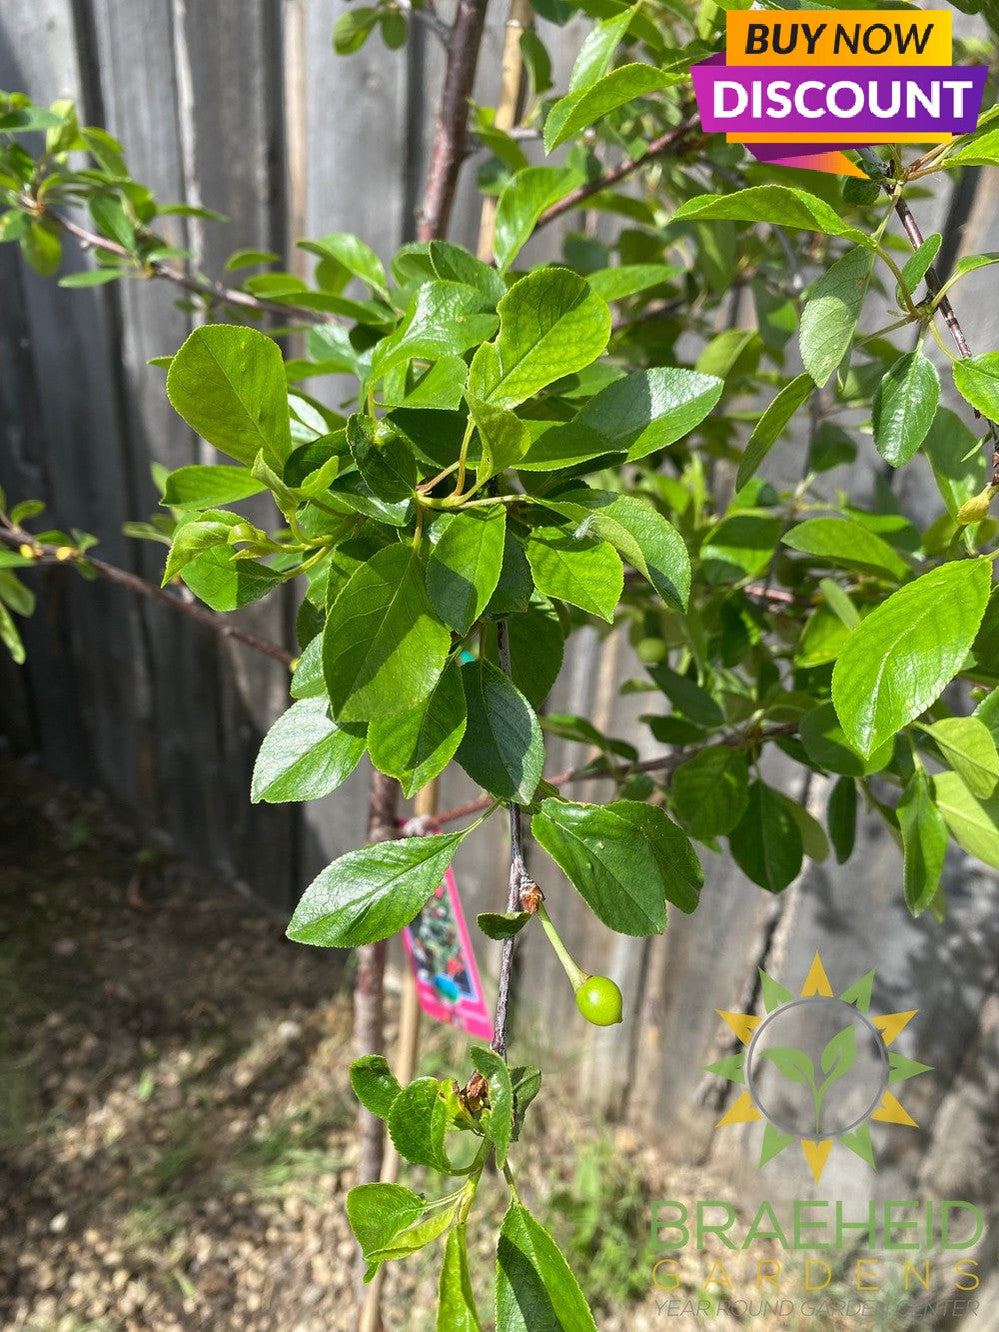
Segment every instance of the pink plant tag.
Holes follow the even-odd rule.
[[[490,1042],[493,1036],[492,1018],[484,1000],[481,983],[453,873],[449,867],[443,881],[414,920],[402,931],[404,943],[414,972],[421,1007],[431,1018],[462,1028],[474,1036]]]

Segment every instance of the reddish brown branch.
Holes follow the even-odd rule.
[[[467,136],[468,105],[474,81],[487,8],[487,0],[460,0],[448,42],[445,78],[433,149],[423,198],[418,215],[418,239],[424,242],[442,237],[448,228],[459,172],[464,158]]]
[[[291,665],[294,655],[276,644],[249,631],[238,628],[224,616],[215,613],[194,601],[189,601],[149,582],[137,575],[88,554],[37,542],[27,533],[0,529],[0,543],[15,550],[26,544],[33,552],[32,565],[67,567],[75,565],[88,567],[105,580],[141,596],[167,605],[210,629],[221,637],[240,642],[286,665]],[[59,554],[60,550],[69,550],[68,554]]]
[[[634,173],[658,157],[673,149],[678,151],[684,140],[691,131],[699,128],[699,119],[695,114],[688,117],[677,126],[650,142],[645,152],[634,158],[626,158],[594,180],[581,185],[556,203],[543,213],[536,224],[536,229],[546,225],[594,195]]]

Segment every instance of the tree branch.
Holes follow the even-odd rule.
[[[188,601],[149,582],[131,572],[72,548],[38,543],[30,534],[17,530],[0,530],[0,544],[16,550],[25,545],[32,549],[32,566],[57,566],[63,568],[74,565],[88,567],[105,580],[141,596],[167,605],[208,628],[221,637],[240,642],[288,666],[294,661],[294,655],[276,644],[249,631],[236,627],[224,616],[217,614],[194,601]]]
[[[503,940],[500,967],[492,1049],[504,1059],[506,1058],[509,999],[512,982],[515,936]],[[509,806],[510,840],[510,872],[507,911],[517,911],[520,907],[522,891],[529,878],[524,856],[521,806],[512,800]],[[497,647],[500,666],[509,679],[512,673],[507,622],[501,619],[497,624]]]
[[[541,215],[536,225],[536,230],[548,224],[594,195],[634,173],[656,158],[672,150],[679,152],[685,138],[693,130],[700,130],[699,117],[695,114],[688,117],[677,126],[650,142],[645,152],[634,158],[627,158],[595,179],[580,186],[553,205]]]
[[[314,323],[338,322],[335,316],[303,306],[258,298],[248,293],[205,279],[194,278],[161,264],[154,263],[135,271],[152,278],[166,279],[179,288],[213,302],[220,302],[238,309],[260,314],[268,314],[285,319],[292,318],[304,319]],[[83,249],[99,249],[137,263],[136,255],[118,243],[88,230],[68,218],[46,209],[43,215],[79,240]]]
[[[459,173],[465,153],[467,134],[468,104],[474,81],[486,14],[487,0],[460,0],[448,42],[445,78],[433,149],[423,198],[418,214],[417,239],[424,242],[442,237],[448,228]]]

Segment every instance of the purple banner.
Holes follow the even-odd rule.
[[[976,128],[988,68],[981,66],[942,66],[856,67],[727,66],[716,56],[691,67],[697,102],[705,131],[740,135],[750,133],[803,133],[824,138],[835,136],[842,143],[905,133],[968,133]]]

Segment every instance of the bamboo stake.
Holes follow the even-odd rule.
[[[506,131],[512,129],[516,122],[521,93],[523,66],[520,39],[522,32],[534,28],[534,13],[528,0],[511,0],[505,31],[505,38],[501,66],[500,87],[494,122],[496,129]],[[493,195],[483,198],[477,254],[480,261],[492,263],[497,200]]]

